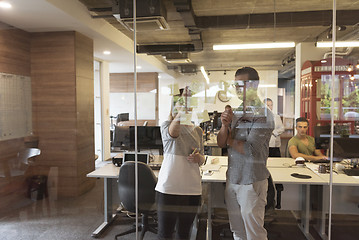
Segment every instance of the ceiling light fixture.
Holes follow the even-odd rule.
[[[4,1],[0,1],[0,8],[7,9],[13,8],[11,7],[13,6],[9,3]]]
[[[142,66],[136,66],[136,69],[142,69]]]
[[[111,51],[106,50],[102,52],[104,53],[102,54],[106,55],[110,55],[111,53]]]
[[[236,50],[255,49],[264,49],[283,48],[290,48],[295,47],[295,42],[272,42],[268,43],[263,43],[243,44],[239,44],[219,45],[213,45],[213,50]]]
[[[336,47],[359,47],[359,41],[336,41],[335,46]],[[333,42],[329,41],[331,42],[325,41],[327,42],[321,41],[316,43],[316,47],[327,48],[331,48],[333,46]]]
[[[203,66],[201,66],[200,69],[203,75],[206,80],[207,84],[211,83],[210,82],[209,78]]]

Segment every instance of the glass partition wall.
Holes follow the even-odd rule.
[[[259,211],[259,225],[252,234],[263,239],[290,239],[357,239],[359,192],[358,154],[359,134],[359,74],[358,21],[359,5],[350,1],[264,1],[260,2],[193,0],[184,6],[182,1],[160,1],[166,11],[165,22],[157,19],[156,24],[169,29],[152,31],[145,30],[152,22],[143,22],[142,10],[149,1],[118,1],[120,9],[125,4],[126,11],[119,10],[123,16],[131,12],[136,19],[130,23],[119,23],[114,17],[103,23],[116,28],[131,42],[131,55],[121,63],[129,65],[126,77],[118,80],[119,72],[111,72],[115,89],[110,96],[109,106],[115,106],[118,112],[104,109],[103,114],[116,116],[111,123],[113,147],[121,150],[111,152],[114,159],[90,177],[99,177],[93,185],[89,184],[80,196],[70,196],[71,186],[82,179],[65,178],[75,171],[94,172],[81,164],[65,166],[65,161],[55,160],[46,163],[42,158],[31,169],[30,175],[12,176],[5,168],[0,171],[2,212],[0,230],[6,238],[49,239],[57,234],[65,239],[88,239],[92,236],[111,239],[136,225],[132,233],[126,233],[128,239],[152,239],[180,236],[184,239],[233,239],[232,230],[238,235],[244,234],[251,239],[248,229],[239,227],[238,220]],[[300,149],[293,153],[290,140],[305,136],[304,147],[313,149],[307,163],[295,162]],[[68,159],[68,148],[55,148],[52,138],[40,137],[39,148],[43,147],[43,158],[51,158],[45,147],[55,149],[53,153]],[[154,79],[149,88],[139,77],[140,66],[146,59],[157,67],[150,70]],[[106,9],[108,1],[102,1],[96,6],[84,0],[77,3],[85,5],[90,13],[96,7]],[[300,117],[307,118],[307,132],[301,132],[295,120]],[[37,93],[43,84],[33,74],[32,91]],[[72,130],[66,134],[57,134],[62,143],[71,139]],[[62,125],[58,120],[51,117],[43,126]],[[66,94],[61,80],[54,95]],[[44,178],[25,179],[36,172],[40,176],[47,175],[47,187]],[[33,102],[33,108],[39,113],[39,104],[44,94]],[[76,129],[75,133],[90,134],[92,130]],[[56,104],[61,116],[69,111]],[[110,165],[113,175],[101,175]],[[330,47],[320,47],[322,43],[335,44],[335,51]],[[9,50],[12,41],[7,40],[3,42]],[[35,134],[42,134],[37,121]],[[76,114],[82,121],[83,113],[76,109]],[[0,147],[4,153],[9,149],[8,144]],[[240,191],[238,185],[253,188]],[[10,209],[6,207],[9,202],[15,202]],[[80,84],[76,89],[88,89]],[[263,205],[249,205],[258,201]],[[14,149],[12,157],[19,156]],[[49,111],[45,103],[43,111]],[[56,233],[54,226],[62,231]],[[233,191],[238,199],[233,200]],[[119,217],[112,218],[117,211]]]

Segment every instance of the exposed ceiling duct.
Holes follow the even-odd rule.
[[[168,53],[163,56],[166,62],[171,63],[179,64],[190,63],[192,62],[189,57],[189,53]]]
[[[252,28],[269,28],[273,27],[273,17],[274,13],[263,13],[261,14],[228,15],[222,16],[205,16],[195,17],[196,25],[199,28],[205,29],[212,28],[245,29]],[[317,26],[327,26],[331,25],[332,19],[332,10],[324,10],[322,11],[291,12],[282,12],[276,13],[276,27],[294,27]],[[337,17],[338,18],[337,25],[353,25],[359,22],[359,10],[337,10]]]
[[[164,55],[168,53],[179,53],[198,52],[203,50],[203,44],[201,35],[201,31],[196,25],[195,19],[195,15],[192,8],[191,0],[173,0],[174,6],[176,7],[176,11],[180,13],[182,18],[184,22],[185,27],[188,29],[188,33],[191,39],[191,43],[187,44],[166,44],[144,45],[140,45],[136,48],[138,53],[144,53],[153,55],[160,54]]]
[[[161,0],[138,0],[136,7],[136,30],[140,32],[145,31],[166,30],[170,28],[167,22],[167,13],[165,8]],[[133,31],[133,0],[111,0],[111,6],[107,7],[93,7],[89,8],[89,10],[96,13],[96,15],[92,15],[93,18],[109,18],[113,17],[119,22],[128,30]],[[111,12],[111,14],[100,14],[103,13],[108,13]]]
[[[136,4],[137,7],[136,12],[136,31],[144,31],[165,30],[169,28],[169,26],[166,20],[167,16],[166,10],[161,0],[150,0],[152,1],[144,0],[138,0]],[[118,0],[114,5],[112,9],[113,15],[126,29],[133,31],[133,0]]]

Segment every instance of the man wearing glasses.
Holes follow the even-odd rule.
[[[256,91],[258,86],[259,78],[257,71],[250,67],[245,67],[237,70],[235,76],[236,83],[235,85],[238,98],[242,101],[239,111],[234,114],[231,109],[226,110],[221,116],[222,126],[217,136],[217,142],[220,147],[228,147],[228,164],[226,188],[225,195],[230,224],[234,239],[237,240],[242,239],[263,240],[267,240],[267,233],[264,227],[264,217],[268,185],[269,172],[266,167],[266,163],[268,155],[270,137],[274,128],[274,121],[273,114],[259,99]]]

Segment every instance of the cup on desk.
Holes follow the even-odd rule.
[[[305,159],[302,157],[297,157],[295,160],[296,166],[300,167],[304,167]]]
[[[320,164],[318,168],[318,173],[324,174],[328,172],[330,168],[329,166],[324,164]]]

